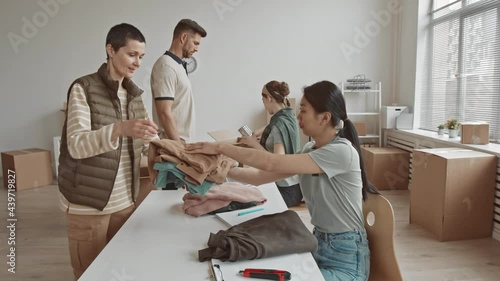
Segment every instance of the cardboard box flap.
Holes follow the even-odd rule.
[[[241,136],[237,131],[225,130],[219,130],[221,131],[216,131],[208,132],[209,135],[215,140],[219,142],[223,142],[235,144],[237,143],[237,139]]]
[[[490,157],[494,155],[467,149],[455,148],[435,148],[433,149],[417,149],[414,151],[420,151],[425,153],[435,155],[442,158],[447,159],[459,159],[475,157]]]
[[[478,121],[474,122],[465,122],[461,123],[462,126],[471,125],[489,125],[489,123],[484,121]]]
[[[369,147],[371,148],[367,149],[366,150],[367,153],[376,154],[407,154],[409,153],[405,151],[398,148],[392,147]]]
[[[42,152],[46,150],[35,148],[27,148],[29,149],[16,150],[12,151],[2,152],[2,154],[5,154],[13,156],[26,154],[33,153]]]

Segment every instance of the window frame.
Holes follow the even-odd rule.
[[[467,19],[475,15],[483,13],[491,9],[496,9],[497,18],[496,27],[497,41],[500,40],[500,0],[489,0],[477,1],[471,4],[467,4],[470,0],[458,0],[435,9],[434,8],[436,0],[432,0],[428,14],[429,20],[426,26],[426,39],[423,70],[420,76],[422,79],[423,83],[418,96],[420,108],[424,106],[432,106],[432,102],[425,101],[425,99],[432,99],[434,85],[436,77],[432,78],[435,71],[432,66],[434,65],[434,42],[436,34],[434,34],[434,28],[446,22],[450,22],[454,20],[458,20],[458,57],[457,70],[454,76],[457,80],[457,87],[456,92],[457,102],[454,110],[457,112],[457,116],[446,116],[446,119],[452,118],[456,118],[461,121],[467,119],[466,114],[466,102],[467,98],[466,89],[466,79],[467,75],[464,66],[464,49],[466,48],[464,38],[464,28]],[[493,108],[492,116],[496,122],[492,127],[490,123],[490,140],[494,142],[499,142],[500,138],[500,114],[495,112]],[[498,93],[493,92],[493,98],[497,97],[500,101],[500,78],[500,63],[500,59],[496,59],[491,75],[494,80],[495,89]],[[421,112],[418,118],[419,122],[417,126],[419,129],[437,131],[437,124],[433,128],[429,128],[429,122],[424,123],[423,112]],[[441,11],[457,3],[461,3],[461,8],[435,18],[437,12]],[[500,43],[495,45],[495,54],[500,54]],[[429,111],[432,115],[432,112],[437,109],[433,108]],[[446,110],[446,106],[438,110]],[[434,121],[431,116],[430,122]]]

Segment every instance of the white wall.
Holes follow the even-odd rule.
[[[399,89],[399,103],[402,105],[407,105],[414,106],[415,79],[416,77],[416,63],[417,41],[417,25],[418,19],[417,14],[419,2],[423,2],[421,1],[403,0],[403,8],[401,14],[402,21],[401,23],[402,27],[400,45],[401,52],[399,66],[400,66]]]
[[[207,140],[206,131],[222,129],[237,129],[244,123],[253,128],[265,125],[265,117],[260,95],[262,85],[271,79],[284,80],[290,84],[292,96],[300,98],[302,87],[324,79],[337,83],[362,72],[374,81],[383,81],[383,104],[391,104],[393,76],[393,21],[379,18],[394,0],[315,0],[311,1],[291,0],[210,0],[165,1],[153,0],[136,1],[128,0],[37,0],[1,1],[0,17],[2,74],[0,78],[2,87],[2,101],[0,105],[0,151],[36,147],[52,149],[52,137],[60,134],[62,124],[60,111],[69,86],[75,78],[96,71],[105,58],[104,43],[106,34],[112,25],[123,22],[134,24],[144,33],[147,41],[146,58],[133,80],[145,90],[144,100],[149,110],[152,104],[149,83],[150,69],[157,58],[169,47],[173,27],[182,18],[192,18],[205,27],[208,33],[196,55],[199,63],[198,70],[191,75],[197,110],[197,139]],[[355,53],[346,54],[347,47]],[[17,41],[11,42],[14,35]]]

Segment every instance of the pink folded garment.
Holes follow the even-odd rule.
[[[255,202],[259,205],[264,203],[268,200],[263,195],[259,189],[252,185],[246,185],[234,182],[226,182],[220,185],[215,185],[204,195],[186,193],[183,197],[184,204],[183,205],[183,211],[189,215],[197,217],[211,212],[224,207],[234,201],[244,203]]]

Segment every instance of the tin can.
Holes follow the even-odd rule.
[[[246,125],[245,125],[238,129],[238,130],[242,136],[251,136],[252,134],[252,132],[250,128]]]

